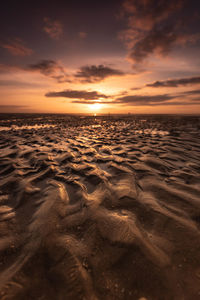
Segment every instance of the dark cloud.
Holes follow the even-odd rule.
[[[93,101],[89,100],[74,100],[72,101],[71,102],[71,103],[82,104],[90,104],[101,103],[103,102],[99,102],[94,100],[95,101],[91,100]]]
[[[200,105],[200,100],[199,98],[197,99],[192,99],[192,101],[170,101],[150,102],[149,103],[148,98],[146,102],[145,101],[139,102],[141,103],[137,102],[119,103],[119,102],[114,100],[112,101],[104,101],[98,102],[94,100],[95,101],[83,100],[75,100],[71,101],[71,103],[82,104],[93,104],[98,103],[102,104],[119,105],[134,106],[181,106],[196,105]]]
[[[154,28],[153,30],[152,30],[137,42],[135,44],[133,48],[130,52],[129,54],[129,58],[134,62],[141,63],[149,54],[154,53],[162,55],[166,55],[170,50],[172,46],[176,43],[179,37],[178,37],[177,33],[173,32],[169,26],[166,27],[161,29]]]
[[[141,90],[143,88],[141,87],[133,87],[135,88],[131,88],[131,90]]]
[[[132,95],[121,97],[118,98],[114,100],[115,103],[129,105],[148,105],[157,104],[160,102],[165,102],[171,100],[175,98],[175,96],[167,95],[169,94],[165,94],[163,95],[152,95],[154,96],[146,95]]]
[[[161,102],[157,104],[150,104],[150,106],[158,106],[156,105],[161,106],[161,105],[164,106],[185,106],[192,105],[196,105],[200,104],[200,101],[198,104],[198,100],[196,103],[194,100],[194,99],[191,101],[176,101],[164,102],[166,103]]]
[[[173,0],[140,0],[142,1],[134,0],[124,0],[123,7],[124,16],[128,21],[128,26],[127,30],[123,31],[120,36],[126,43],[129,49],[129,59],[136,64],[141,62],[151,54],[155,54],[166,55],[175,44],[183,44],[191,40],[185,32],[183,32],[183,17],[180,12],[186,1],[180,0],[175,1]]]
[[[65,71],[64,67],[62,66],[57,62],[53,60],[42,60],[37,63],[28,65],[27,70],[39,72],[44,75],[52,78],[57,80],[59,82],[70,82],[68,75]]]
[[[0,72],[4,72],[21,71],[21,70],[25,71],[38,72],[48,77],[55,79],[59,83],[66,83],[64,82],[73,83],[94,83],[99,82],[109,77],[116,76],[121,76],[126,75],[122,71],[102,65],[98,65],[84,66],[80,68],[77,72],[73,73],[67,73],[64,66],[60,63],[54,60],[41,60],[38,62],[33,64],[29,64],[26,68],[15,65],[6,65],[0,64]]]
[[[89,83],[93,83],[101,81],[108,77],[115,76],[123,76],[124,74],[122,71],[115,69],[102,65],[93,65],[89,66],[85,66],[81,67],[79,71],[75,74],[75,77],[80,79],[82,82]]]
[[[129,106],[162,106],[189,105],[196,105],[200,103],[200,99],[185,100],[173,101],[177,98],[181,99],[180,98],[180,95],[176,95],[165,94],[161,95],[152,95],[154,96],[146,95],[131,95],[117,98],[108,102],[102,102],[100,103],[109,104],[107,103],[114,104],[119,104]]]
[[[47,75],[52,75],[55,71],[56,70],[61,68],[61,72],[62,70],[62,68],[57,64],[58,63],[52,60],[41,60],[41,61],[35,64],[31,64],[28,66],[28,70],[29,69],[33,71],[39,71],[43,74],[49,76]]]
[[[95,65],[81,67],[75,74],[76,75],[71,74],[67,74],[64,67],[60,64],[57,62],[53,60],[42,60],[38,62],[39,63],[28,65],[27,70],[31,71],[35,71],[39,72],[44,75],[55,79],[60,83],[65,82],[70,82],[93,83],[98,82],[108,77],[115,76],[123,76],[124,74],[122,71],[108,67],[103,65],[99,65],[95,66]]]
[[[186,91],[181,94],[188,95],[199,95],[200,93],[200,89],[196,90]]]
[[[200,77],[190,77],[188,78],[174,79],[163,81],[156,81],[152,83],[146,85],[146,86],[151,87],[159,88],[160,87],[174,87],[190,85],[196,84],[200,84]]]
[[[44,32],[46,32],[50,38],[58,40],[62,35],[63,33],[63,27],[60,21],[56,20],[52,20],[49,18],[44,18],[44,22],[45,24],[43,28]]]
[[[179,0],[175,1],[171,0],[165,1],[167,0],[140,0],[142,1],[134,0],[125,0],[123,4],[123,7],[125,12],[129,17],[129,24],[137,28],[137,29],[146,30],[150,30],[157,24],[169,18],[170,15],[179,10],[183,5],[185,1],[183,0]]]
[[[59,92],[50,92],[45,95],[47,97],[62,97],[72,99],[71,103],[84,104],[89,104],[100,103],[96,101],[101,98],[101,104],[123,105],[128,106],[160,106],[191,105],[200,104],[200,99],[186,99],[182,100],[182,95],[194,95],[200,94],[200,90],[196,90],[192,91],[184,92],[181,94],[174,95],[170,94],[150,95],[127,95],[122,93],[117,97],[116,95],[110,96],[103,94],[101,94],[96,91],[72,90],[66,90]],[[178,97],[178,101],[176,100]]]
[[[24,45],[24,43],[21,39],[17,38],[13,40],[12,40],[7,43],[3,43],[2,42],[1,47],[5,48],[8,52],[14,56],[30,56],[33,52],[33,50]]]
[[[65,91],[55,92],[50,92],[44,95],[47,97],[61,97],[74,99],[81,100],[96,100],[100,98],[108,98],[108,96],[104,94],[101,94],[96,91],[92,91],[76,90],[63,90]]]

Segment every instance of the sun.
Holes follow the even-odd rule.
[[[95,112],[101,109],[102,108],[102,104],[100,103],[93,103],[95,104],[91,104],[89,105],[90,111],[91,109],[94,113]]]

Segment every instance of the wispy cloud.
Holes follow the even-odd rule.
[[[46,17],[45,19],[44,17],[44,23],[45,23],[43,28],[44,32],[46,32],[50,38],[58,40],[62,35],[63,33],[63,27],[60,21],[56,20],[51,20],[51,19]]]
[[[6,43],[2,43],[1,46],[2,47],[6,49],[9,53],[15,56],[30,56],[33,52],[33,50],[24,45],[24,43],[21,39],[17,38],[13,39],[15,40],[10,40],[10,41]]]
[[[158,88],[163,87],[172,87],[185,86],[189,85],[200,84],[200,78],[199,76],[197,77],[192,77],[176,79],[172,79],[163,81],[156,81],[152,83],[148,84],[145,84],[147,85],[145,86]]]
[[[105,79],[106,78],[113,76],[121,76],[125,75],[124,72],[121,71],[117,69],[111,68],[107,66],[103,65],[90,65],[86,66],[83,66],[79,69],[75,75],[75,78],[77,78],[81,80],[81,82],[86,83],[93,83],[101,81]]]

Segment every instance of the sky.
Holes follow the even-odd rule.
[[[116,113],[173,114],[196,114],[200,112],[200,2],[195,0],[107,0],[95,1],[47,0],[33,1],[8,0],[1,3],[0,22],[0,112],[47,113],[75,113],[98,114]]]

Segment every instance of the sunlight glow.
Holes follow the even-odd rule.
[[[89,106],[90,110],[95,111],[93,112],[100,110],[102,108],[102,104],[100,103],[95,103],[90,105]]]

